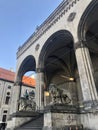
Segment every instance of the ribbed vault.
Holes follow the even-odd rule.
[[[76,65],[76,63],[74,51],[73,37],[72,37],[71,33],[65,30],[61,30],[57,32],[52,35],[45,43],[41,51],[39,59],[39,64],[43,69],[44,67],[44,70],[46,86],[48,86],[51,82],[57,85],[62,83],[66,81],[67,82],[69,82],[69,78],[71,77],[75,77]]]
[[[97,0],[93,0],[86,9],[81,18],[80,21],[78,30],[79,40],[89,48],[91,52],[98,53],[98,2]]]

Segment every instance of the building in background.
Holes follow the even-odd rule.
[[[0,124],[7,123],[7,118],[8,120],[9,116],[12,112],[12,98],[14,98],[14,94],[13,90],[14,86],[15,72],[12,72],[12,71],[1,68],[0,69]],[[35,93],[35,79],[30,77],[24,76],[22,80],[21,92],[21,96],[22,98],[27,90],[29,92],[33,90]]]

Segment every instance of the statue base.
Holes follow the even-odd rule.
[[[80,124],[79,115],[80,112],[78,107],[70,105],[62,104],[54,104],[52,105],[46,106],[44,112],[44,125],[43,130],[62,130],[66,129],[66,130],[70,128],[75,129],[73,128],[78,129],[82,130],[82,127],[83,129],[81,122]]]

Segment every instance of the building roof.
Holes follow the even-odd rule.
[[[6,80],[10,82],[14,82],[15,76],[15,72],[13,72],[9,70],[3,69],[5,68],[0,68],[0,79]],[[35,79],[27,76],[23,76],[22,83],[25,85],[29,86],[33,86],[33,88],[36,84]]]

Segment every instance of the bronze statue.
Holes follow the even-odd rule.
[[[23,110],[26,111],[35,111],[36,107],[36,104],[34,100],[35,100],[35,92],[33,90],[30,92],[29,93],[26,89],[24,96],[20,98],[18,102],[19,106],[19,108],[22,112]]]

